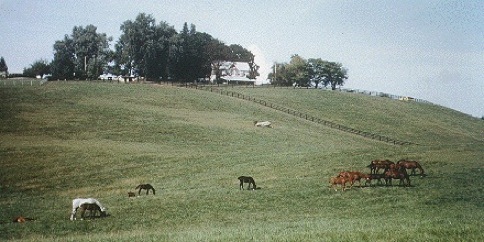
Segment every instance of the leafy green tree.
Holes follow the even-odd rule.
[[[324,65],[323,69],[324,83],[325,86],[330,85],[332,90],[335,90],[337,86],[341,86],[343,85],[345,80],[348,78],[347,73],[347,69],[343,67],[341,63],[333,62],[329,62]]]
[[[104,33],[97,33],[97,26],[89,25],[85,27],[79,26],[74,27],[71,36],[65,35],[64,40],[58,41],[54,44],[54,59],[51,65],[54,78],[66,79],[77,78],[95,78],[102,72],[102,68],[108,64],[111,60],[113,55],[111,50],[109,47],[109,42],[113,40]]]
[[[54,79],[72,79],[75,75],[74,47],[73,40],[67,35],[65,35],[64,40],[56,41],[54,45],[54,56],[53,60],[51,64],[51,68],[52,74]]]
[[[153,63],[156,58],[156,43],[155,38],[156,28],[155,19],[150,15],[141,12],[134,21],[128,20],[123,23],[120,28],[123,33],[120,38],[119,46],[118,50],[121,50],[121,58],[120,62],[124,64],[129,74],[133,74],[133,70],[136,69],[139,75],[145,76],[146,74],[150,77],[155,76],[155,71],[153,70],[155,67]]]
[[[41,59],[36,61],[28,68],[24,68],[23,73],[24,76],[32,77],[41,76],[41,77],[45,74],[51,74],[50,65],[47,60]]]
[[[320,58],[314,59],[316,58],[312,58],[308,60],[309,74],[310,80],[314,83],[316,88],[318,88],[320,83],[324,83],[325,78],[324,69],[328,62],[323,60]]]
[[[87,25],[87,27],[79,26],[74,27],[71,37],[73,41],[74,49],[74,55],[75,71],[77,75],[77,78],[97,78],[102,72],[102,67],[106,65],[110,62],[111,52],[109,48],[109,42],[113,40],[104,33],[97,33],[97,28],[93,25]]]
[[[293,82],[289,77],[287,69],[288,64],[286,63],[275,63],[273,67],[272,68],[274,71],[268,75],[268,79],[272,79],[272,84],[276,86],[292,86]]]
[[[205,78],[211,75],[211,58],[208,51],[209,47],[213,40],[212,36],[206,33],[197,32],[195,25],[191,24],[190,29],[188,28],[188,24],[184,22],[183,30],[178,34],[174,44],[172,59],[171,64],[171,69],[174,75],[177,79],[186,82],[196,81],[199,78]]]
[[[296,86],[303,87],[308,87],[310,83],[309,82],[309,71],[307,62],[305,59],[298,55],[293,55],[290,62],[287,66],[287,78],[291,80]]]

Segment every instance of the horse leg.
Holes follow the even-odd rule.
[[[156,189],[152,188],[153,195],[155,195],[155,190]]]
[[[138,194],[140,195],[142,188],[139,188],[139,190]]]
[[[70,219],[71,221],[75,220],[75,216],[76,214],[77,208],[74,208],[71,213]]]

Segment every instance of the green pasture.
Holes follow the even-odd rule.
[[[48,82],[41,86],[0,86],[0,240],[45,241],[484,241],[484,211],[484,121],[452,110],[429,104],[401,101],[350,93],[300,89],[256,88],[226,88],[232,91],[242,93],[353,128],[420,144],[397,146],[333,129],[251,102],[207,91],[166,85],[75,82]],[[404,158],[420,160],[428,177],[411,176],[412,187],[388,186],[354,187],[343,192],[328,189],[328,179],[343,170],[370,171],[366,167],[372,159],[389,159],[395,161]],[[95,197],[108,208],[109,217],[74,221],[69,220],[72,199],[78,197]],[[253,176],[261,189],[253,191],[239,191],[237,177],[241,175]],[[156,195],[127,196],[139,183],[151,183],[156,189]],[[255,128],[253,120],[272,120],[274,128]],[[20,215],[37,219],[26,223],[12,223],[12,219]]]

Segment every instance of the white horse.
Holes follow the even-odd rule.
[[[81,205],[86,204],[95,204],[100,208],[101,212],[101,213],[105,213],[106,209],[99,201],[93,198],[77,198],[72,200],[72,210],[70,218],[70,220],[74,220],[76,219],[75,216],[78,209]]]
[[[272,123],[268,121],[254,121],[254,125],[257,127],[267,127],[272,128]]]

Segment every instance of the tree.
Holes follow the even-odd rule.
[[[289,77],[287,69],[288,64],[286,63],[275,63],[273,67],[272,68],[274,71],[268,75],[268,79],[272,79],[272,84],[278,86],[292,86],[293,82]]]
[[[41,76],[41,78],[44,74],[48,74],[51,73],[50,66],[50,65],[47,60],[41,59],[36,61],[28,68],[24,68],[23,73],[24,76],[32,77]]]
[[[3,56],[1,57],[0,58],[0,74],[5,75],[5,77],[8,77],[8,67]]]
[[[93,25],[87,25],[86,27],[80,26],[74,27],[71,35],[74,53],[74,57],[75,71],[77,78],[97,78],[102,72],[102,67],[112,60],[108,57],[111,57],[109,46],[109,42],[113,40],[104,33],[97,33],[97,27]]]
[[[230,47],[224,44],[224,43],[217,39],[212,39],[208,44],[206,47],[207,48],[207,52],[211,66],[212,69],[216,77],[215,80],[218,84],[219,83],[221,78],[221,73],[222,75],[220,68],[223,64],[223,63],[231,58],[232,51]]]
[[[336,86],[341,86],[343,85],[345,80],[348,78],[347,73],[347,69],[343,67],[341,63],[333,62],[329,62],[324,65],[323,70],[324,81],[324,85],[327,86],[328,84],[331,85],[331,89],[334,90],[336,89]]]
[[[290,62],[287,66],[287,78],[289,79],[298,86],[301,87],[308,87],[309,85],[309,72],[308,65],[306,60],[300,56],[296,54],[291,57],[291,61]]]
[[[102,68],[111,62],[113,54],[109,47],[109,42],[113,40],[104,33],[97,33],[97,26],[89,25],[85,27],[79,26],[74,27],[71,36],[65,35],[64,40],[58,41],[54,44],[54,59],[51,66],[54,78],[66,79],[77,78],[95,78],[102,72]]]
[[[325,78],[324,69],[328,62],[323,60],[320,58],[314,59],[316,58],[312,58],[308,60],[309,73],[310,81],[314,83],[316,88],[318,88],[320,83],[324,83]]]
[[[67,35],[65,35],[64,40],[60,41],[56,41],[54,45],[54,58],[51,64],[51,68],[52,74],[54,79],[72,79],[75,75],[74,49],[73,40]]]

